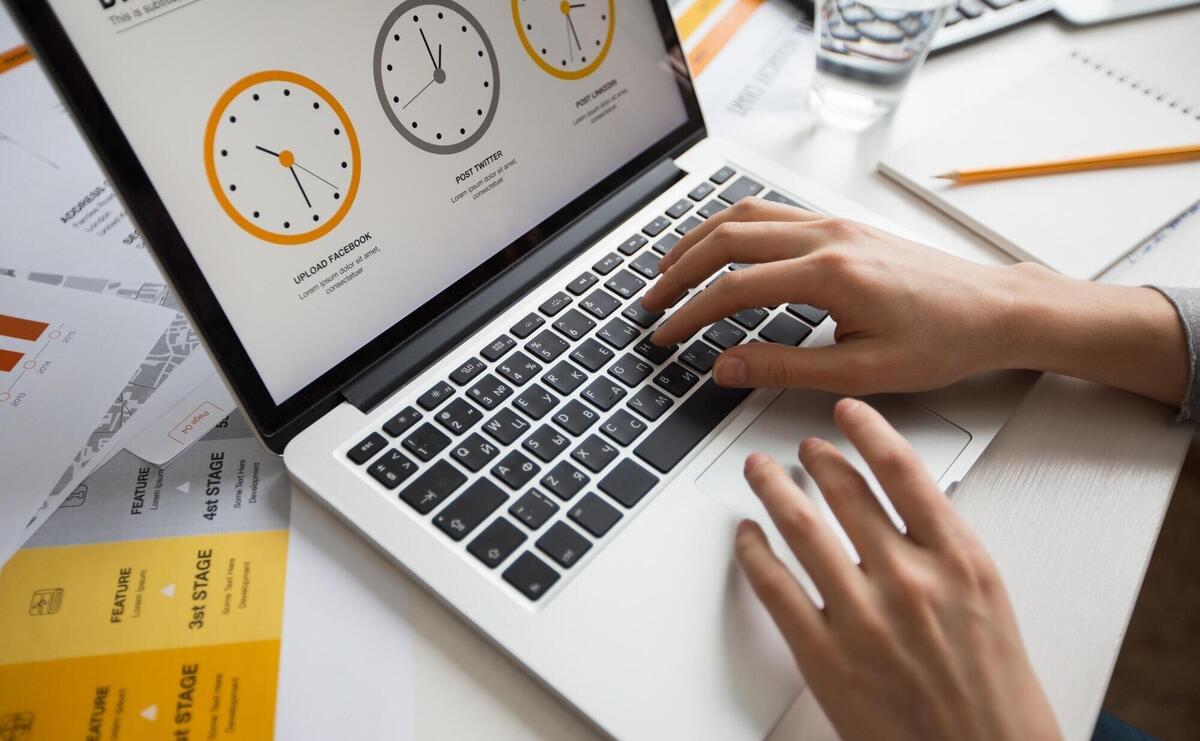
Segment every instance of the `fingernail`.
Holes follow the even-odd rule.
[[[743,519],[737,524],[736,533],[740,536],[749,532],[753,526],[752,521],[748,519]]]
[[[823,442],[821,438],[815,437],[808,437],[803,440],[800,445],[800,451],[809,451]]]
[[[748,472],[767,462],[769,460],[769,456],[764,453],[758,452],[754,452],[747,457],[744,466],[744,470]]]
[[[744,385],[747,381],[747,369],[744,361],[736,357],[729,357],[719,359],[716,365],[715,375],[718,382],[724,385]]]

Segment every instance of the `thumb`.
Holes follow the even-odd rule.
[[[849,395],[858,395],[880,390],[868,386],[871,380],[865,360],[865,349],[857,343],[844,343],[812,348],[794,348],[771,343],[755,343],[730,349],[719,357],[714,368],[714,377],[719,385],[733,387],[774,388],[798,387]]]

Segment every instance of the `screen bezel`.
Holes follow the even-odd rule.
[[[468,274],[348,356],[280,404],[273,399],[136,154],[66,32],[47,0],[4,0],[74,118],[174,290],[252,424],[273,450],[281,450],[287,439],[301,428],[301,420],[311,421],[338,403],[340,389],[392,350],[431,325],[454,306],[531,253],[547,239],[679,147],[705,131],[701,111],[666,0],[651,0],[666,51],[663,62],[674,68],[687,115],[685,122],[499,251]]]

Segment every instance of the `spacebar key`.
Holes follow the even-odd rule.
[[[720,387],[711,378],[676,410],[635,449],[634,453],[662,473],[667,473],[675,466],[713,430],[732,411],[750,394],[752,390]]]

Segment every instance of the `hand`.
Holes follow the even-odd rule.
[[[661,259],[661,275],[641,302],[650,311],[666,310],[684,291],[702,284],[715,272],[725,275],[677,309],[652,336],[655,344],[674,345],[703,327],[746,308],[803,302],[828,310],[837,324],[834,346],[796,349],[767,343],[751,344],[727,350],[715,364],[715,379],[723,385],[750,387],[805,387],[852,395],[929,390],[986,370],[1008,368],[1047,370],[1098,381],[1175,404],[1181,401],[1188,377],[1187,340],[1172,305],[1154,290],[1073,281],[1037,265],[983,266],[865,225],[758,199],[745,199],[692,230]],[[756,264],[734,272],[724,271],[731,262]]]
[[[907,534],[897,531],[856,470],[830,443],[812,438],[802,442],[799,456],[861,556],[861,568],[853,563],[811,501],[780,466],[758,452],[747,458],[745,476],[820,592],[825,606],[818,609],[772,550],[761,529],[749,520],[738,526],[736,555],[749,581],[781,631],[819,703],[842,739],[929,739],[1042,741],[1061,738],[1051,709],[1027,659],[1001,579],[981,545],[931,479],[906,441],[874,410],[862,402],[846,399],[835,407],[835,422],[865,459],[906,524]]]

